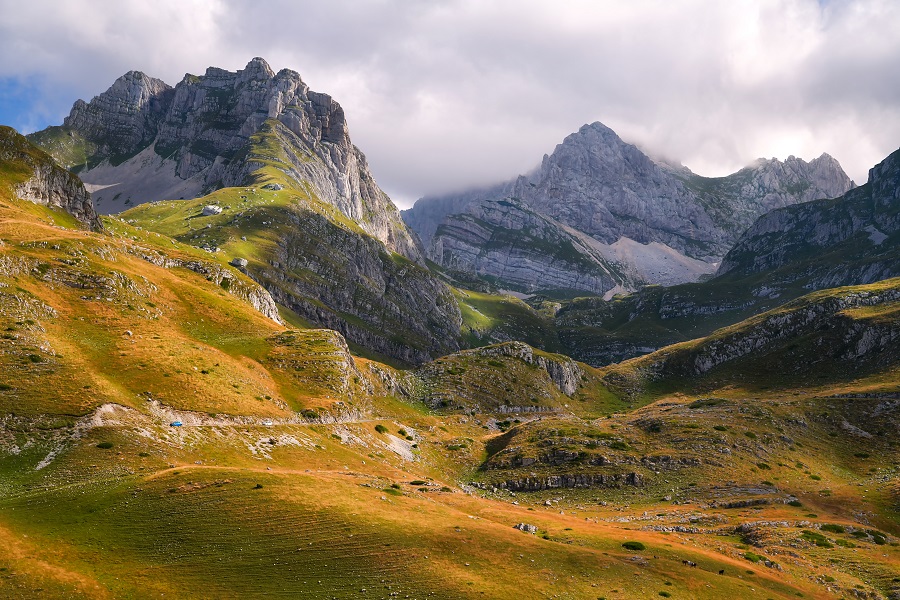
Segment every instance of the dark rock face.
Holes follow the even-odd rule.
[[[91,198],[81,181],[74,175],[57,165],[50,156],[31,145],[29,141],[10,127],[0,127],[0,161],[21,170],[23,182],[14,184],[14,192],[21,199],[63,210],[74,216],[77,220],[93,230],[102,230],[102,225],[94,209]]]
[[[675,168],[655,161],[633,146],[622,141],[612,130],[596,122],[567,137],[533,174],[494,187],[444,197],[422,199],[403,216],[413,226],[429,248],[429,257],[440,264],[485,274],[517,285],[523,278],[518,267],[526,253],[532,271],[545,270],[576,289],[595,292],[599,283],[604,292],[618,285],[628,290],[642,283],[669,284],[696,280],[701,274],[709,273],[742,232],[767,210],[809,200],[839,196],[854,186],[835,160],[826,154],[808,163],[791,156],[786,161],[764,160],[725,178],[703,178],[683,167]],[[511,198],[545,220],[537,229],[530,225],[504,227],[512,216],[500,206]],[[575,244],[580,260],[559,261],[552,249],[554,240],[568,238],[582,234],[599,245]],[[577,277],[579,264],[588,262],[610,271],[607,282]],[[504,229],[526,234],[519,244],[497,249],[494,235]],[[627,241],[629,248],[609,248]]]
[[[369,237],[337,227],[324,217],[313,212],[296,210],[290,214],[291,232],[282,236],[270,267],[254,273],[253,277],[269,290],[276,302],[288,307],[305,319],[340,332],[350,341],[409,363],[421,363],[459,349],[460,312],[450,289],[423,267],[389,254],[379,242]]]

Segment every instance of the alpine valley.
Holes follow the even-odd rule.
[[[871,168],[868,181],[856,186],[834,158],[761,160],[727,177],[707,178],[632,146],[599,122],[571,134],[533,172],[481,189],[422,199],[402,214],[375,181],[338,101],[308,88],[298,73],[254,59],[236,73],[213,67],[171,85],[140,72],[130,71],[89,102],[78,100],[63,123],[26,136],[0,126],[0,596],[12,598],[869,598],[900,597],[900,150]]]

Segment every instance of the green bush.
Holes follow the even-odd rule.
[[[702,399],[699,399],[689,404],[688,403],[688,408],[694,409],[715,406],[726,402],[726,400],[722,398],[706,398]]]
[[[722,425],[717,425],[713,427],[713,429],[719,431],[723,431],[723,432],[728,430],[728,426]]]
[[[802,503],[798,500],[793,500],[787,503],[789,506],[798,507],[803,507]]]
[[[427,485],[427,482],[423,480],[414,480],[410,482],[410,485],[415,486],[420,486]]]
[[[645,545],[640,542],[634,541],[627,541],[622,544],[622,547],[628,550],[637,551],[641,551],[645,550]]]
[[[384,434],[388,432],[388,428],[381,424],[377,424],[376,426],[375,424],[375,431],[381,434]]]
[[[96,444],[96,447],[102,449],[109,449],[113,447],[115,445],[111,442],[107,441]]]
[[[845,533],[845,527],[835,524],[826,524],[821,526],[821,530],[833,533],[841,534]]]
[[[757,563],[765,559],[764,557],[755,553],[747,551],[743,555],[743,557],[750,562]]]

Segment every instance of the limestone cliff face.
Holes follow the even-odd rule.
[[[677,168],[655,161],[600,123],[593,123],[566,138],[534,173],[504,184],[462,194],[420,200],[403,216],[428,245],[430,258],[444,265],[463,264],[473,272],[497,273],[516,263],[512,254],[525,251],[520,245],[506,253],[490,248],[490,238],[481,248],[493,250],[478,261],[471,260],[476,251],[471,242],[484,237],[483,224],[469,217],[474,214],[497,213],[497,204],[512,199],[558,227],[554,234],[544,227],[541,242],[529,249],[530,263],[553,274],[552,242],[576,231],[606,247],[597,249],[622,277],[613,277],[602,285],[605,292],[618,285],[627,290],[644,283],[672,284],[695,280],[701,275],[710,273],[742,232],[767,210],[813,199],[837,197],[854,186],[835,160],[826,154],[808,163],[792,156],[785,161],[764,160],[725,178],[703,178],[682,167]],[[576,270],[572,269],[562,278],[578,289],[596,292],[597,282],[588,277],[578,282]],[[580,251],[584,260],[569,263],[594,262],[591,250]],[[628,252],[609,250],[616,244],[628,246]],[[509,282],[516,283],[515,268]]]
[[[760,218],[740,239],[722,261],[717,274],[738,276],[806,264],[804,271],[815,274],[809,287],[827,287],[840,285],[868,283],[900,275],[900,238],[900,151],[896,151],[871,169],[867,184],[852,190],[840,198],[814,201],[773,211]]]
[[[19,182],[13,182],[14,193],[21,199],[63,210],[91,229],[101,230],[102,226],[94,209],[91,198],[81,181],[74,175],[57,165],[50,156],[36,148],[14,130],[8,127],[0,127],[0,162],[17,171]]]
[[[429,251],[430,258],[448,269],[476,274],[527,291],[543,289],[585,290],[600,295],[622,282],[623,278],[598,251],[549,217],[536,213],[517,200],[478,201],[466,207],[465,212],[449,216],[438,228]]]
[[[201,76],[187,75],[173,88],[140,72],[129,72],[89,103],[77,101],[59,132],[39,132],[32,137],[51,151],[60,150],[59,138],[71,135],[79,140],[81,154],[71,152],[71,143],[66,154],[79,156],[68,161],[94,191],[94,197],[103,213],[117,212],[146,201],[197,197],[216,188],[240,185],[263,163],[247,161],[251,139],[268,120],[278,121],[290,134],[287,148],[267,148],[272,155],[290,156],[289,176],[311,188],[318,198],[331,204],[390,249],[424,265],[422,253],[390,199],[378,188],[362,153],[352,143],[342,107],[328,95],[311,91],[297,73],[286,68],[276,74],[262,58],[253,58],[242,71],[232,72],[212,67]]]

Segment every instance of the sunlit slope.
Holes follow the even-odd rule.
[[[121,214],[127,221],[194,246],[210,249],[227,262],[238,257],[249,261],[244,270],[268,290],[277,301],[311,323],[340,331],[348,340],[370,350],[410,363],[418,363],[458,348],[461,322],[458,305],[447,287],[423,266],[387,249],[383,243],[367,234],[359,224],[317,197],[312,187],[291,178],[291,146],[278,123],[268,125],[252,138],[246,163],[257,166],[246,186],[225,188],[195,200],[160,202],[140,206]],[[212,204],[222,210],[220,214],[203,215],[203,208]]]

